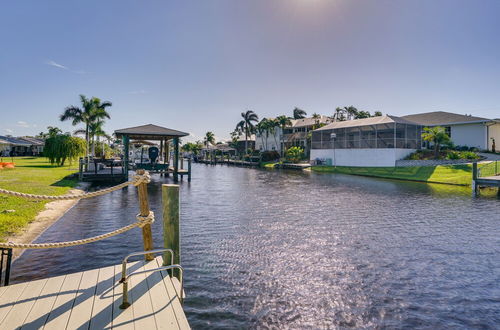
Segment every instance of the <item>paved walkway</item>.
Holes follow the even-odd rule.
[[[500,156],[499,154],[485,153],[479,153],[479,155],[487,158],[484,160],[491,161],[500,161]]]

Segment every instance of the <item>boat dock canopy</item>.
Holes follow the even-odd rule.
[[[115,133],[117,138],[120,138],[124,136],[127,136],[132,139],[143,140],[161,140],[166,139],[168,140],[181,137],[187,136],[190,134],[184,132],[163,127],[151,124],[144,125],[116,130]]]

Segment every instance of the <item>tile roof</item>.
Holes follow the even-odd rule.
[[[402,118],[412,121],[416,122],[422,125],[435,125],[456,124],[473,123],[486,122],[490,121],[490,119],[468,115],[465,115],[447,112],[441,111],[437,111],[433,112],[430,112],[410,115],[402,116]]]

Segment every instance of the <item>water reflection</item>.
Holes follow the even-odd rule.
[[[417,327],[494,327],[498,324],[500,265],[499,204],[496,199],[473,199],[465,188],[339,175],[260,170],[230,167],[195,165],[192,184],[183,183],[181,189],[182,243],[182,262],[186,269],[186,312],[193,328],[244,328]],[[118,263],[125,254],[142,248],[140,231],[135,229],[125,235],[80,247],[42,251],[29,251],[14,264],[14,279],[18,281],[38,277],[49,276]],[[93,236],[130,223],[137,212],[136,189],[131,187],[101,198],[82,201],[41,237],[39,241],[58,241]],[[152,208],[160,216],[161,184],[167,179],[154,176],[149,191]],[[161,246],[161,222],[153,224],[155,246]]]

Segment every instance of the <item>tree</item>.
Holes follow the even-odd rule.
[[[373,116],[375,117],[380,116],[384,115],[381,113],[383,112],[377,111],[375,111]]]
[[[94,156],[96,155],[95,150],[96,146],[96,142],[98,145],[100,141],[100,137],[104,137],[107,141],[111,140],[111,136],[108,135],[103,129],[104,121],[101,119],[97,119],[89,124],[89,130],[88,132],[89,136],[89,140],[92,147],[92,155]],[[85,134],[86,132],[85,130],[81,129],[74,131],[74,134]]]
[[[46,139],[44,149],[44,154],[49,160],[51,164],[55,164],[58,166],[64,166],[65,161],[68,160],[72,161],[85,154],[86,148],[86,143],[83,139],[66,134],[58,134],[50,136]]]
[[[293,163],[297,163],[302,159],[304,158],[304,150],[300,147],[295,146],[290,148],[286,151],[286,157],[287,161]]]
[[[347,117],[346,110],[342,108],[338,107],[337,107],[333,116],[333,120],[336,121],[343,121],[347,120]]]
[[[188,142],[181,147],[181,150],[184,152],[190,152],[195,155],[198,155],[202,148],[202,146],[199,142],[195,143]]]
[[[312,117],[315,121],[315,124],[316,126],[319,125],[321,117],[322,116],[316,113],[313,113]]]
[[[370,112],[368,111],[363,111],[361,110],[357,112],[355,119],[357,119],[370,118],[371,116]]]
[[[245,135],[245,150],[248,150],[248,137],[252,135],[255,131],[255,123],[257,123],[259,119],[258,118],[257,114],[251,110],[247,110],[246,112],[242,112],[241,115],[243,119],[236,125],[236,129],[240,129]]]
[[[293,111],[293,118],[295,119],[299,119],[306,118],[307,114],[306,111],[303,110],[297,107],[295,107]]]
[[[100,98],[93,97],[89,99],[85,95],[80,95],[81,107],[74,106],[70,106],[66,107],[63,113],[60,117],[61,121],[71,120],[74,127],[82,122],[85,126],[86,155],[90,154],[89,153],[89,149],[90,137],[89,133],[90,129],[90,124],[98,120],[103,120],[106,118],[110,119],[110,114],[105,110],[113,104],[107,101],[101,102]]]
[[[284,115],[283,115],[276,117],[276,122],[277,122],[282,131],[282,137],[284,134],[284,130],[286,127],[291,125],[292,123],[290,118]],[[284,144],[282,141],[281,153],[281,157],[283,157],[284,153]]]
[[[204,143],[207,149],[209,143],[213,145],[215,144],[215,137],[213,132],[209,131],[210,132],[206,132],[204,139]]]
[[[445,128],[444,128],[440,126],[437,126],[433,127],[424,127],[424,131],[422,134],[422,140],[430,142],[434,144],[434,155],[436,159],[438,159],[440,146],[443,144],[449,143],[450,142],[450,138],[446,133]]]

